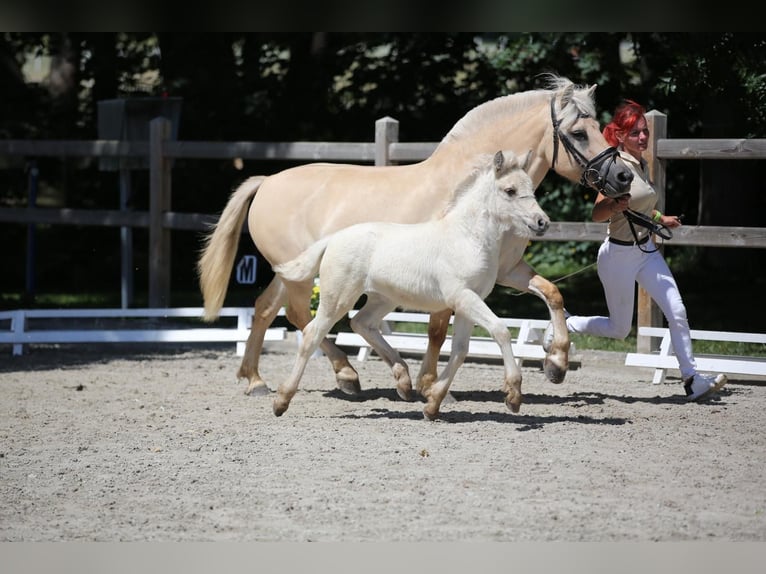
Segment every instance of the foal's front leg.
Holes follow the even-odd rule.
[[[456,315],[453,327],[452,349],[447,364],[438,379],[425,390],[426,405],[423,410],[424,417],[428,420],[434,421],[439,415],[440,407],[445,397],[449,396],[449,387],[458,369],[463,363],[468,351],[469,341],[474,324],[472,320],[465,317]]]

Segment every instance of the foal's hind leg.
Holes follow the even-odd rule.
[[[391,369],[395,380],[398,395],[404,400],[408,401],[412,400],[412,384],[408,367],[398,352],[389,345],[380,332],[380,322],[387,313],[396,308],[390,301],[378,297],[372,294],[368,294],[366,303],[350,321],[352,329],[365,339]]]
[[[292,399],[297,391],[299,383],[304,371],[309,357],[324,338],[336,321],[333,317],[322,312],[320,303],[320,309],[314,319],[310,321],[304,330],[302,340],[297,352],[295,361],[291,372],[287,378],[279,384],[273,403],[273,411],[276,416],[281,416],[287,410]]]
[[[335,374],[337,387],[346,394],[354,395],[360,393],[361,389],[358,374],[351,365],[346,354],[329,339],[323,338],[320,347],[331,362]],[[287,290],[289,300],[287,308],[287,319],[297,328],[301,330],[312,320],[310,308],[311,283],[292,283],[288,282],[285,286]]]
[[[237,373],[237,378],[247,378],[249,383],[245,393],[249,395],[261,395],[270,393],[269,389],[259,374],[259,360],[262,350],[265,333],[277,315],[286,298],[286,293],[280,279],[275,277],[261,295],[256,298],[254,306],[254,316],[241,364]]]

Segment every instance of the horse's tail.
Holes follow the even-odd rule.
[[[282,264],[273,267],[273,271],[281,276],[284,280],[299,282],[309,280],[316,277],[325,251],[329,242],[330,237],[325,237],[316,242],[295,258]]]
[[[232,193],[219,219],[205,239],[202,253],[198,261],[197,268],[204,305],[203,321],[212,321],[216,319],[224,303],[230,277],[237,251],[242,228],[251,201],[266,176],[255,176],[247,179]]]

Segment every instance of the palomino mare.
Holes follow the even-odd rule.
[[[296,258],[273,268],[285,285],[313,280],[318,270],[322,291],[316,315],[306,326],[292,371],[279,386],[273,405],[274,413],[279,417],[288,409],[310,356],[331,329],[356,303],[363,293],[367,295],[365,304],[351,321],[352,328],[365,338],[392,370],[400,397],[411,401],[412,386],[408,368],[399,353],[386,342],[379,329],[382,318],[398,306],[422,311],[437,312],[447,308],[454,310],[453,345],[449,360],[437,380],[425,390],[426,405],[423,411],[427,419],[434,420],[458,368],[467,354],[470,335],[475,323],[485,328],[500,346],[504,364],[505,403],[511,411],[518,412],[523,399],[521,391],[522,373],[514,358],[509,330],[484,302],[494,286],[500,264],[501,248],[514,245],[520,260],[530,236],[544,234],[551,222],[535,200],[532,180],[524,170],[531,154],[526,155],[523,165],[512,151],[499,151],[493,156],[482,155],[478,159],[476,171],[456,187],[454,198],[441,218],[413,224],[370,222],[352,225],[320,240]]]
[[[569,180],[582,183],[613,197],[624,192],[632,181],[632,173],[603,138],[595,117],[594,86],[581,88],[565,78],[550,75],[547,88],[502,96],[477,106],[456,123],[429,158],[411,165],[381,167],[316,163],[291,168],[267,177],[257,176],[247,179],[233,192],[212,232],[207,236],[198,267],[206,320],[214,321],[223,305],[243,223],[247,215],[250,235],[261,254],[274,266],[294,258],[315,241],[349,225],[366,221],[423,222],[441,214],[456,185],[470,173],[475,156],[509,148],[518,154],[532,148],[533,152],[529,173],[536,188],[551,168]],[[282,306],[287,305],[287,319],[300,330],[311,320],[310,300],[313,281],[285,285],[277,275],[255,302],[253,322],[237,377],[249,379],[246,394],[261,394],[269,391],[258,370],[265,332]],[[546,375],[552,381],[561,383],[568,368],[569,337],[565,327],[562,296],[555,285],[539,275],[519,255],[519,246],[512,245],[502,251],[496,283],[540,296],[548,307],[554,329]],[[419,390],[434,381],[440,348],[446,337],[451,310],[431,314],[428,346],[417,380]],[[360,390],[358,375],[349,362],[346,354],[326,338],[320,346],[333,365],[338,386],[345,392],[353,394]]]

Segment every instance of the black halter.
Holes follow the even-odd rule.
[[[550,100],[551,118],[553,129],[553,156],[551,168],[555,168],[560,140],[566,152],[583,170],[580,180],[580,184],[590,187],[602,193],[608,197],[615,197],[621,194],[608,185],[607,178],[609,170],[619,155],[617,148],[609,146],[589,161],[583,154],[579,152],[571,141],[560,129],[561,120],[557,119],[555,112],[554,97]]]

